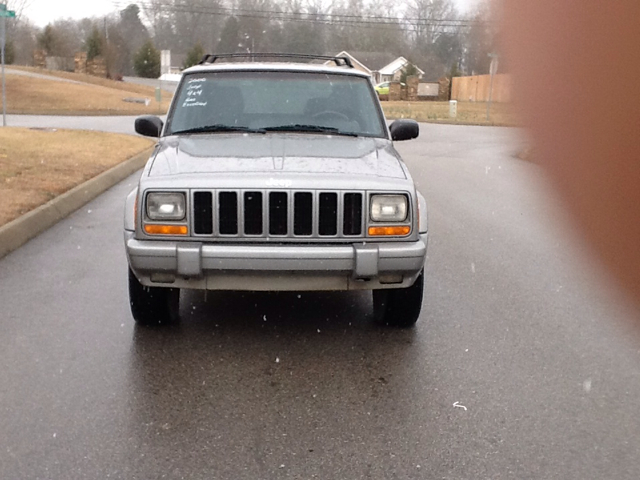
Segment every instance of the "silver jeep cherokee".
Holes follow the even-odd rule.
[[[136,188],[126,199],[124,230],[129,269],[130,304],[134,319],[141,324],[164,323],[177,318],[180,289],[273,291],[373,290],[374,316],[380,323],[407,327],[415,324],[421,310],[427,242],[427,206],[392,142],[418,137],[418,124],[411,120],[396,120],[388,128],[369,76],[353,68],[347,57],[303,57],[303,63],[287,63],[293,55],[252,54],[251,62],[236,60],[244,54],[206,55],[200,64],[184,71],[164,124],[158,117],[146,116],[135,119],[136,133],[159,139]],[[336,66],[312,62],[331,60]],[[277,62],[263,62],[268,57]]]

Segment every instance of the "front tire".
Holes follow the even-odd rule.
[[[373,296],[374,316],[376,323],[395,327],[406,328],[413,327],[417,321],[419,317],[422,305],[424,284],[424,271],[422,271],[412,286],[406,288],[373,290]]]
[[[143,325],[155,325],[168,324],[174,322],[178,319],[179,301],[180,289],[175,288],[153,287],[146,287],[140,283],[131,269],[129,269],[129,297],[132,316],[137,323]]]

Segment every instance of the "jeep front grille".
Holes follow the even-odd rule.
[[[282,236],[287,235],[288,231],[288,196],[287,192],[269,192],[269,235]]]
[[[351,235],[360,235],[362,232],[362,213],[363,209],[362,200],[362,194],[358,193],[346,193],[344,196],[344,206],[343,229],[344,235],[350,236]]]
[[[213,205],[212,201],[213,197],[211,192],[196,192],[194,195],[194,207],[193,212],[194,224],[196,227],[195,233],[199,234],[213,234]]]
[[[238,207],[237,192],[220,192],[218,199],[218,207],[219,205],[218,213],[219,221],[218,225],[220,234],[225,235],[234,235],[238,233]]]
[[[296,192],[294,195],[294,235],[299,236],[310,236],[313,232],[313,197],[311,192]]]
[[[193,231],[196,236],[207,236],[236,238],[267,237],[290,238],[334,238],[363,236],[363,192],[313,191],[277,191],[197,191],[193,193],[192,209]]]
[[[244,231],[245,235],[261,235],[263,230],[263,207],[262,192],[244,192]]]

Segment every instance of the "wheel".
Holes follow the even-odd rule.
[[[326,110],[312,115],[313,118],[318,119],[326,117],[336,117],[346,121],[350,121],[349,120],[348,116],[340,112],[332,110]]]
[[[179,299],[180,289],[175,288],[153,287],[146,287],[140,283],[130,268],[129,271],[129,291],[130,305],[133,318],[138,324],[147,325],[154,325],[167,324],[178,320]]]
[[[373,290],[374,319],[377,323],[397,327],[408,328],[414,326],[419,317],[422,305],[424,282],[424,272],[421,272],[413,285],[407,288]]]

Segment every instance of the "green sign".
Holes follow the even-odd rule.
[[[5,4],[0,4],[0,11],[6,11],[7,7]]]
[[[10,17],[15,17],[15,11],[0,10],[0,17],[7,17],[12,18]]]

